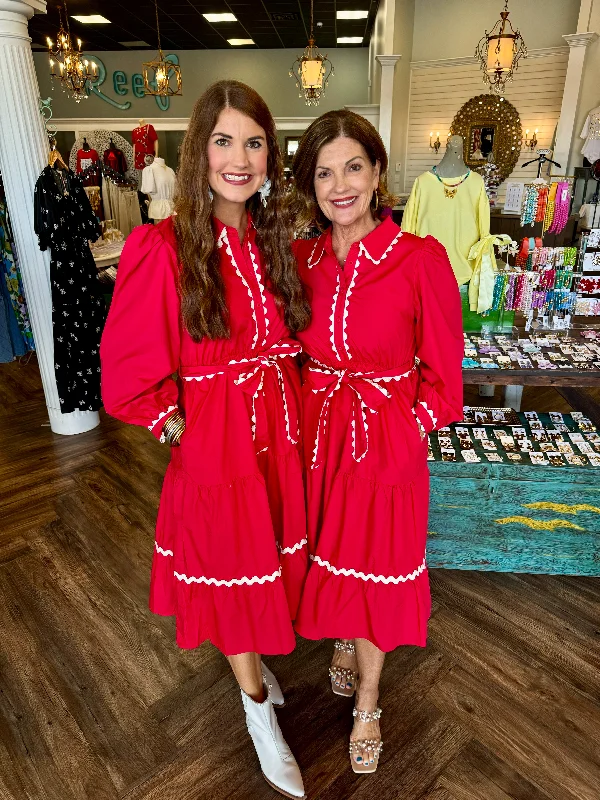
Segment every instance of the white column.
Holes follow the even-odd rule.
[[[588,45],[598,38],[598,33],[586,31],[573,34],[562,35],[570,48],[568,63],[560,115],[557,130],[553,159],[561,164],[561,169],[554,167],[554,174],[567,174],[569,156],[574,133],[575,121],[579,100],[586,52]]]
[[[394,73],[396,63],[401,57],[401,55],[377,55],[376,57],[381,66],[381,79],[379,123],[379,132],[386,150],[389,156],[390,150],[393,101]]]
[[[0,84],[3,94],[0,104],[0,164],[34,337],[41,377],[52,431],[61,434],[76,434],[92,429],[99,424],[99,413],[75,411],[67,414],[61,414],[55,378],[49,263],[49,252],[40,252],[34,229],[33,197],[35,184],[48,159],[48,140],[39,107],[39,91],[30,44],[27,22],[35,12],[46,13],[46,0],[0,0]]]

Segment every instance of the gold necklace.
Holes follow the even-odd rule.
[[[438,180],[442,185],[444,189],[444,194],[445,198],[453,199],[456,195],[458,187],[464,183],[471,173],[470,168],[467,173],[458,183],[452,184],[446,184],[442,178],[437,174],[435,165],[432,170]]]

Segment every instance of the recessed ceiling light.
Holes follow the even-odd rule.
[[[363,37],[337,37],[337,44],[361,44],[363,41]]]
[[[253,45],[255,44],[254,40],[250,39],[239,39],[233,38],[227,40],[230,45],[234,46],[238,46]]]
[[[236,22],[237,20],[236,16],[231,13],[207,13],[203,14],[204,18],[211,23],[216,22]]]
[[[367,18],[369,13],[368,10],[349,10],[341,11],[337,10],[337,19],[355,20],[359,19],[363,19]]]
[[[111,24],[111,21],[101,15],[95,14],[90,15],[72,15],[72,18],[84,24]]]
[[[134,48],[142,48],[151,49],[151,45],[144,41],[121,41],[117,43],[123,47]]]

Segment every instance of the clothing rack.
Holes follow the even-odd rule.
[[[103,177],[118,185],[125,188],[136,189],[138,188],[137,182],[127,178],[120,173],[103,163],[101,167]]]

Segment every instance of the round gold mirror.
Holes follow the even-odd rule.
[[[450,131],[452,135],[461,135],[464,141],[464,161],[474,171],[481,171],[487,162],[491,161],[498,167],[501,181],[505,181],[514,169],[521,151],[522,131],[519,114],[514,106],[504,98],[489,94],[482,94],[467,101],[457,113],[452,123]]]

